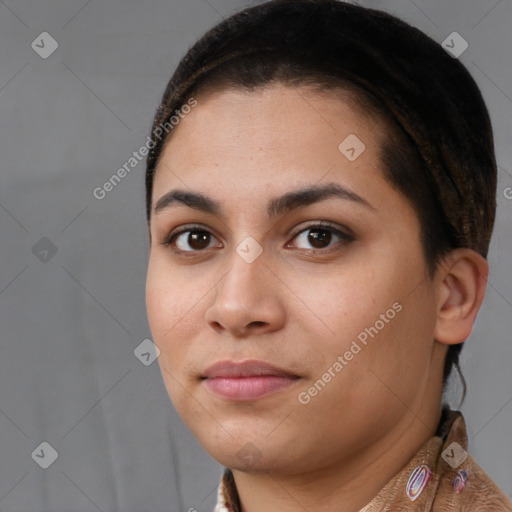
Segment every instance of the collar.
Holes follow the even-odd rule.
[[[460,412],[451,410],[448,406],[443,406],[441,418],[435,435],[423,445],[404,468],[392,478],[366,506],[358,512],[386,512],[392,510],[422,511],[442,510],[447,512],[463,510],[467,512],[482,510],[497,512],[512,512],[512,505],[506,496],[476,463],[468,453],[468,439],[464,417]],[[214,512],[242,512],[233,475],[229,469],[225,468],[218,490],[218,499]]]

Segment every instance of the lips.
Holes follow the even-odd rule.
[[[224,361],[218,362],[207,369],[204,373],[203,378],[213,378],[224,377],[228,378],[233,377],[244,377],[267,376],[279,376],[298,377],[265,362],[255,360],[243,361],[245,362]]]
[[[262,361],[251,360],[242,362],[226,361],[218,362],[207,369],[201,377],[209,390],[215,394],[230,400],[247,401],[258,399],[293,385],[300,377]]]

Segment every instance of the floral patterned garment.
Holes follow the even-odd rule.
[[[454,512],[512,512],[512,505],[508,498],[487,475],[467,452],[468,442],[465,421],[461,413],[444,407],[441,419],[436,435],[426,442],[410,461],[360,512],[408,512],[413,511]],[[241,512],[238,495],[232,473],[229,469],[225,469],[218,491],[218,501],[214,512]]]

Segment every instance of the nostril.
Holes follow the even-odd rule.
[[[212,321],[210,325],[217,333],[219,333],[223,331],[223,327],[222,326],[219,322],[215,321]]]

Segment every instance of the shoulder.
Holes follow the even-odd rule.
[[[480,512],[484,510],[488,512],[512,512],[512,504],[506,495],[484,471],[469,454],[462,467],[446,473],[440,483],[432,509],[435,512],[459,511],[470,512]]]
[[[445,438],[438,455],[437,466],[439,477],[438,487],[431,510],[435,512],[453,512],[457,511],[472,512],[512,512],[512,504],[505,494],[478,464],[472,456],[467,453],[467,435],[465,422],[463,416],[458,412],[450,412],[448,417],[449,433]]]

